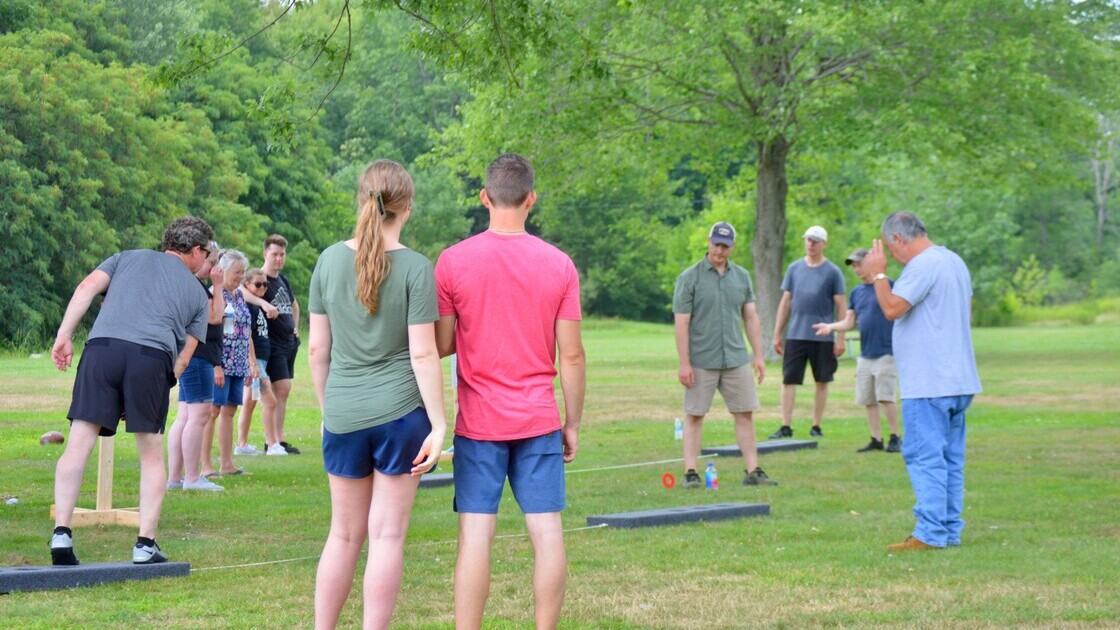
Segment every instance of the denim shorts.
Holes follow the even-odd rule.
[[[361,479],[368,477],[376,470],[387,475],[402,475],[411,473],[413,459],[419,454],[425,440],[431,431],[431,424],[426,410],[421,406],[397,420],[352,432],[335,434],[324,427],[322,441],[324,468],[328,474],[346,478]]]
[[[187,367],[180,375],[178,401],[189,403],[210,403],[214,396],[214,365],[202,358],[192,357]]]
[[[516,500],[524,513],[548,513],[561,511],[566,507],[562,436],[560,429],[541,436],[509,441],[488,441],[474,440],[458,435],[454,436],[454,511],[462,513],[496,514],[507,477]]]
[[[213,396],[213,406],[240,406],[243,402],[243,387],[246,380],[246,376],[232,376],[227,373],[224,377],[224,382],[221,387],[215,386]]]

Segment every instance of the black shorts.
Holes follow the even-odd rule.
[[[790,385],[801,385],[804,380],[806,362],[810,363],[815,382],[819,383],[832,382],[837,368],[837,360],[834,354],[834,341],[812,341],[792,339],[786,339],[783,356],[783,384]]]
[[[127,433],[164,433],[169,406],[169,393],[175,382],[172,359],[165,351],[114,338],[96,338],[88,341],[82,354],[75,379],[71,406],[67,416],[71,420],[87,421],[101,426],[100,436],[115,436],[120,419],[124,419]]]
[[[271,352],[267,364],[266,371],[269,379],[273,382],[295,378],[295,373],[294,369],[300,343],[299,338],[292,338],[291,342],[280,343],[274,340],[271,344]]]

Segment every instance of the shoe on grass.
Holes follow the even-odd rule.
[[[745,471],[745,476],[741,485],[748,486],[773,485],[779,485],[776,481],[770,479],[764,471],[760,467],[756,467],[753,471]]]
[[[882,439],[871,438],[869,443],[865,446],[857,450],[857,452],[862,452],[879,451],[884,450],[884,444]]]
[[[265,453],[269,456],[284,456],[288,455],[288,452],[279,442],[268,447]]]
[[[133,549],[132,556],[132,562],[135,564],[153,564],[168,562],[168,557],[158,546],[158,544],[147,545],[137,542]]]
[[[793,434],[792,428],[784,425],[779,427],[777,431],[769,436],[770,440],[785,439],[792,438]]]
[[[247,455],[254,456],[261,455],[261,451],[258,450],[255,446],[248,444],[244,446],[235,446],[234,453],[236,455]]]
[[[184,484],[183,480],[173,481],[170,480],[166,482],[166,490],[182,489]]]
[[[686,471],[682,485],[682,487],[688,489],[699,488],[702,484],[700,476],[695,469],[690,469]]]
[[[819,426],[813,426],[810,430],[809,435],[812,437],[823,437],[823,432]]]
[[[289,443],[285,441],[281,441],[279,444],[284,448],[287,453],[293,455],[297,455],[301,453],[300,449]]]
[[[927,544],[910,535],[907,539],[900,543],[890,545],[887,547],[888,551],[913,551],[936,550],[941,548]]]
[[[208,479],[200,476],[195,482],[186,481],[182,483],[182,489],[187,490],[210,491],[223,491],[224,487],[214,483]]]
[[[901,437],[895,434],[891,434],[889,440],[886,450],[886,452],[895,453],[901,452]]]
[[[53,533],[50,542],[50,548],[52,559],[52,564],[56,566],[73,566],[80,564],[74,552],[73,540],[71,535],[64,533]]]

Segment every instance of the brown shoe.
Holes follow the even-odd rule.
[[[934,550],[940,549],[941,548],[926,544],[913,536],[909,536],[907,539],[900,543],[889,545],[887,546],[888,551],[911,551]]]

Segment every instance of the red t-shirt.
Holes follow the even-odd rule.
[[[439,257],[435,271],[440,316],[455,315],[459,405],[455,434],[478,440],[501,441],[536,437],[561,428],[553,383],[556,373],[556,319],[581,320],[579,278],[572,260],[561,250],[530,234],[501,235],[486,231],[446,249]]]

